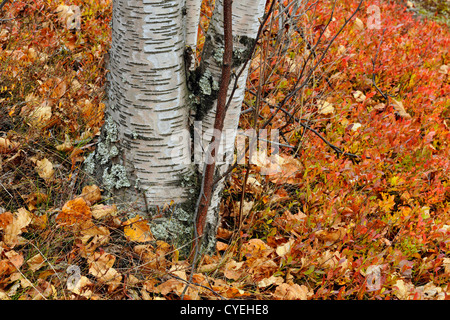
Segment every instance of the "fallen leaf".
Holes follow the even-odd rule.
[[[110,205],[98,204],[91,207],[92,216],[96,219],[104,219],[109,217],[113,217],[117,215],[117,206],[113,204],[114,205]]]
[[[87,186],[83,187],[81,197],[85,200],[91,204],[93,204],[101,200],[102,199],[101,195],[101,191],[99,187],[96,185],[89,185],[91,186]]]
[[[64,152],[68,152],[72,150],[73,148],[73,146],[71,142],[70,136],[67,134],[65,134],[65,139],[64,143],[61,144],[56,146],[56,149],[59,151]]]
[[[332,104],[324,100],[319,100],[318,103],[318,113],[324,115],[328,115],[333,114],[335,109],[334,108]]]
[[[359,90],[354,92],[353,91],[353,96],[357,102],[364,102],[366,100],[366,96],[360,91]]]
[[[12,222],[7,225],[3,228],[4,234],[3,240],[11,248],[19,243],[19,238],[18,236],[22,233],[22,229],[29,225],[32,219],[31,213],[24,208],[20,208],[13,216]]]
[[[114,264],[116,259],[114,255],[104,252],[95,252],[94,254],[88,257],[89,273],[96,277],[100,281],[105,283],[109,285],[108,291],[111,291],[117,288],[120,284],[122,279],[122,275],[118,271],[112,267]]]
[[[33,271],[33,272],[39,269],[44,266],[45,262],[45,260],[42,256],[42,255],[38,253],[29,259],[27,261],[27,265],[28,263],[29,270]]]
[[[281,277],[272,275],[268,278],[265,278],[259,281],[257,284],[258,287],[261,288],[267,287],[271,285],[279,285],[283,283],[284,281],[285,280]]]
[[[391,101],[393,102],[392,106],[393,104],[394,109],[399,116],[405,119],[411,119],[411,117],[409,113],[407,113],[404,107],[402,102],[400,101],[398,101],[392,98]]]
[[[450,70],[450,66],[448,65],[441,65],[439,69],[439,73],[445,74],[449,74]]]
[[[413,293],[414,287],[413,285],[404,281],[400,279],[401,280],[397,280],[393,287],[393,291],[392,289],[394,295],[401,300],[406,300],[410,299],[411,294]]]
[[[278,246],[276,249],[276,253],[281,257],[285,256],[288,252],[289,253],[292,247],[292,246],[295,241],[293,238],[290,238],[289,241],[283,244]]]
[[[338,227],[336,228],[333,227],[327,230],[320,230],[315,233],[318,238],[322,241],[326,243],[324,244],[327,246],[334,244],[334,243],[343,239],[347,232],[348,231],[344,228],[342,227]]]
[[[242,268],[244,264],[244,261],[238,262],[236,262],[236,261],[232,259],[226,263],[224,269],[224,275],[227,279],[236,280],[240,279],[241,277],[245,275],[245,273],[243,269]]]
[[[359,18],[355,18],[354,25],[353,25],[356,30],[362,31],[364,28],[364,24]]]
[[[44,100],[41,105],[37,106],[34,110],[30,112],[29,117],[29,121],[30,121],[32,125],[39,126],[41,127],[45,125],[50,118],[52,117],[52,109],[50,104],[48,100]]]
[[[15,250],[11,250],[9,251],[4,253],[4,254],[8,259],[11,264],[16,268],[19,269],[22,265],[24,261],[24,257],[23,257],[22,253],[14,251]]]
[[[140,216],[136,215],[135,217],[128,220],[123,223],[124,227],[124,234],[128,241],[145,242],[155,240],[151,232],[148,222]]]
[[[11,141],[10,139],[6,138],[0,138],[0,154],[4,154],[12,152],[19,146],[19,143]]]
[[[274,298],[278,300],[307,300],[308,298],[309,297],[313,295],[313,292],[304,285],[292,284],[282,283],[281,285],[277,286],[277,287],[273,295]]]
[[[52,179],[54,175],[54,171],[52,163],[46,158],[44,158],[44,159],[36,161],[36,170],[39,176],[45,180],[48,181]]]
[[[228,246],[229,245],[225,243],[220,241],[217,241],[216,245],[216,249],[220,252],[220,251],[224,251],[227,250]]]
[[[72,282],[68,281],[67,284],[67,289],[72,292],[76,294],[84,297],[88,299],[92,297],[93,293],[91,288],[93,284],[88,278],[84,276],[80,276],[80,278],[75,281]]]
[[[62,225],[68,225],[81,224],[86,221],[91,219],[92,213],[89,207],[86,202],[83,198],[76,198],[65,203],[61,211],[56,218],[56,222]]]

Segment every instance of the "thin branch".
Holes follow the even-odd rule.
[[[0,10],[2,10],[2,9],[6,4],[7,2],[8,4],[9,0],[3,0],[0,4]]]
[[[209,145],[204,168],[200,194],[197,203],[195,216],[194,237],[194,244],[191,255],[194,266],[200,249],[206,223],[207,212],[210,205],[214,184],[214,177],[216,157],[216,152],[220,143],[220,135],[213,135]],[[230,84],[233,46],[232,27],[232,0],[224,0],[223,8],[224,22],[224,51],[221,77],[218,95],[214,127],[215,132],[222,132],[227,108],[227,95],[229,84]]]

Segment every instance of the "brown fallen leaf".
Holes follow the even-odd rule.
[[[11,250],[4,253],[4,254],[8,259],[11,264],[16,268],[19,269],[22,265],[24,262],[24,258],[22,254],[22,253],[14,251],[15,250]]]
[[[273,295],[274,298],[278,300],[306,300],[313,295],[313,292],[309,288],[304,285],[282,283],[281,285],[277,286],[277,287]]]
[[[105,283],[109,285],[108,290],[112,291],[118,287],[121,284],[122,276],[116,269],[112,268],[114,264],[116,259],[114,255],[104,252],[95,252],[94,254],[88,257],[89,273],[96,277],[100,281]]]
[[[91,186],[87,186],[83,187],[82,192],[83,193],[79,196],[81,197],[85,200],[91,204],[93,204],[101,200],[102,199],[101,195],[101,191],[99,187],[95,185],[89,185]]]
[[[6,225],[3,229],[4,235],[3,240],[9,247],[13,247],[19,243],[19,235],[22,233],[23,229],[29,225],[32,219],[32,216],[30,212],[23,208],[20,208],[13,216],[12,222]]]
[[[38,270],[45,265],[45,260],[42,256],[42,255],[38,253],[29,259],[28,258],[27,262],[29,269],[30,270],[34,272],[34,271]]]
[[[68,152],[72,150],[73,148],[73,146],[71,142],[70,136],[67,134],[65,134],[65,139],[64,143],[61,144],[56,146],[56,149],[59,151],[64,152]]]
[[[19,143],[11,141],[10,139],[6,138],[0,138],[0,154],[4,154],[12,152],[19,146]]]
[[[320,230],[315,233],[318,238],[325,243],[326,247],[327,246],[334,244],[334,243],[343,239],[347,232],[348,231],[344,228],[342,227],[338,227],[336,228],[333,227],[327,230]]]
[[[231,260],[226,263],[224,269],[224,274],[227,279],[235,280],[239,280],[242,277],[246,275],[246,273],[244,269],[243,270],[244,261],[239,262],[235,262],[237,261],[231,259]]]
[[[391,101],[393,102],[392,104],[394,108],[394,109],[399,116],[405,119],[411,119],[411,115],[408,113],[406,111],[404,107],[402,102],[394,99],[392,97]]]
[[[104,219],[109,217],[113,217],[117,215],[117,206],[113,204],[114,205],[110,205],[98,204],[91,207],[91,209],[92,215],[94,219]]]

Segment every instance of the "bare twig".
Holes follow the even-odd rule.
[[[201,191],[198,198],[195,217],[194,236],[194,245],[191,254],[191,259],[195,265],[202,239],[206,222],[206,218],[214,186],[214,174],[215,170],[216,154],[220,141],[220,135],[213,135],[209,145],[203,172],[203,177],[201,185]],[[228,89],[230,83],[233,45],[232,30],[232,0],[224,0],[223,8],[224,22],[224,51],[221,77],[217,101],[216,113],[215,117],[214,128],[218,132],[222,132],[226,110],[227,95]]]

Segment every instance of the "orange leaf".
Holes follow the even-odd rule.
[[[130,219],[124,222],[125,227],[124,228],[124,233],[128,241],[145,242],[155,240],[151,232],[147,221],[138,215],[135,217]]]
[[[92,215],[91,211],[89,207],[84,199],[80,197],[70,201],[66,202],[62,209],[61,213],[59,213],[56,219],[56,222],[62,225],[67,225],[80,224],[86,221],[91,219]]]

